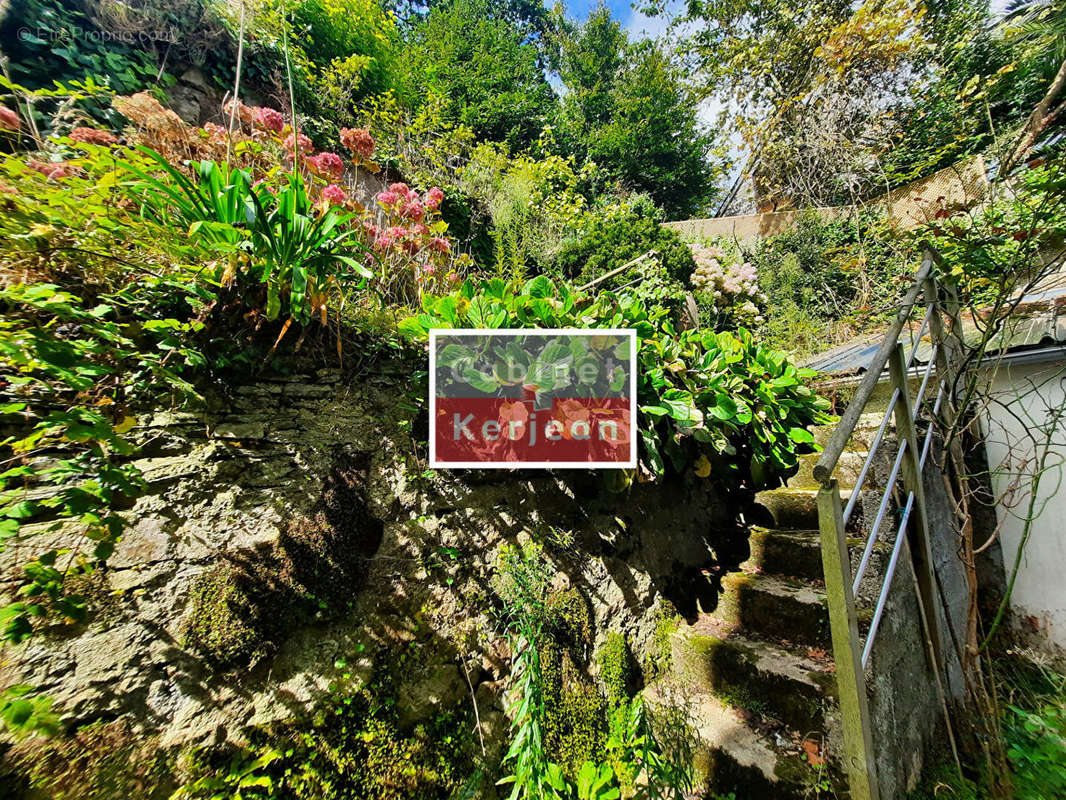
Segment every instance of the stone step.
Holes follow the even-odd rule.
[[[794,488],[790,486],[759,492],[756,496],[756,503],[764,508],[766,513],[754,516],[753,520],[766,526],[788,531],[819,529],[817,504],[818,488]],[[872,482],[869,478],[861,493],[855,509],[847,524],[847,530],[853,532],[861,529],[867,520],[867,508],[875,509],[882,495],[870,489]],[[841,488],[840,493],[842,508],[846,505],[854,490]]]
[[[789,729],[773,729],[762,725],[759,719],[743,709],[732,706],[713,694],[675,681],[661,681],[644,689],[644,697],[654,717],[669,723],[674,732],[677,720],[683,719],[693,746],[692,760],[696,773],[698,797],[718,797],[732,795],[739,800],[773,799],[790,800],[808,797],[812,786],[819,777],[829,777],[834,786],[841,784],[835,769],[820,770],[803,757],[803,736]],[[820,734],[810,736],[810,745],[818,753]]]
[[[854,429],[851,439],[851,447],[846,449],[854,449],[869,450],[868,445],[872,440],[880,426],[883,419],[883,410],[864,413],[860,417]],[[812,429],[816,444],[823,447],[827,444],[837,426],[833,424],[820,426]],[[890,422],[886,434],[891,433],[893,423]]]
[[[823,570],[819,532],[815,530],[802,530],[786,531],[770,528],[752,527],[749,534],[750,557],[740,565],[742,571],[754,573],[773,574],[819,581],[823,579]]]
[[[713,692],[728,703],[758,715],[775,719],[796,730],[819,730],[823,729],[825,705],[835,694],[835,678],[831,668],[831,657],[827,650],[798,652],[747,635],[713,617],[704,615],[694,625],[681,627],[671,638],[673,672],[682,681],[703,691]]]
[[[841,489],[850,489],[854,487],[868,455],[868,450],[845,450],[840,456],[834,474]],[[792,488],[801,488],[818,489],[821,484],[813,477],[813,471],[822,453],[811,453],[799,457],[799,468],[795,476],[788,480],[787,485]]]
[[[815,529],[819,527],[817,507],[818,490],[813,488],[794,488],[787,486],[761,492],[756,495],[756,501],[768,511],[773,521],[773,526],[779,529],[794,530]],[[845,503],[850,495],[850,490],[840,492]]]
[[[732,572],[722,579],[723,591],[713,615],[730,625],[742,628],[749,635],[786,641],[800,645],[828,648],[830,640],[829,622],[824,594],[808,583],[772,575]]]

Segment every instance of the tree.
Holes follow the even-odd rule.
[[[702,93],[730,100],[740,111],[733,117],[733,127],[743,135],[752,156],[748,166],[763,204],[816,205],[853,201],[872,188],[880,189],[879,158],[893,129],[893,112],[905,98],[906,80],[926,47],[919,28],[925,9],[911,0],[868,0],[857,7],[843,0],[820,0],[800,6],[782,1],[722,3],[696,0],[687,4],[682,21],[691,32],[682,43],[683,52],[696,71]]]
[[[517,149],[528,146],[540,132],[555,104],[554,94],[539,64],[538,50],[516,25],[506,6],[484,0],[452,0],[432,7],[425,21],[416,27],[405,58],[407,95],[416,107],[420,96],[433,90],[447,99],[447,118],[470,127],[479,139],[506,142]]]
[[[563,139],[575,155],[595,162],[606,175],[626,188],[647,193],[672,217],[692,215],[713,198],[718,168],[710,160],[714,142],[699,122],[697,101],[684,83],[681,71],[660,45],[650,42],[631,44],[619,23],[611,18],[609,10],[602,5],[593,11],[586,23],[562,39],[560,51],[560,74],[567,89],[560,116]]]

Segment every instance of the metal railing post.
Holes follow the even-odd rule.
[[[918,582],[921,602],[927,618],[928,634],[932,644],[932,655],[934,662],[931,666],[939,675],[942,671],[943,661],[939,624],[935,611],[937,607],[936,583],[933,574],[933,563],[929,532],[928,508],[926,503],[922,473],[919,462],[920,452],[915,422],[914,406],[909,389],[903,343],[898,343],[889,361],[890,375],[894,385],[900,389],[900,400],[895,407],[895,424],[898,442],[902,445],[905,440],[907,445],[902,466],[902,475],[906,491],[915,495],[914,510],[906,530],[912,563]]]
[[[843,731],[845,769],[848,776],[851,800],[879,800],[866,682],[861,662],[860,641],[854,598],[851,586],[851,570],[839,488],[836,479],[830,479],[818,492],[818,508],[824,575]]]

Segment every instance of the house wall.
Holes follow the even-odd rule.
[[[982,419],[993,488],[998,499],[997,510],[1006,580],[1010,582],[1017,561],[1017,573],[1011,597],[1012,625],[1025,642],[1058,660],[1066,663],[1066,527],[1066,491],[1061,491],[1062,464],[1066,457],[1066,365],[1061,360],[1036,364],[1002,364],[991,378],[991,399]],[[1037,473],[1036,460],[1046,453],[1045,467],[1036,496],[1035,517],[1022,550],[1032,474]],[[1012,494],[1010,490],[1019,474],[1025,479]]]

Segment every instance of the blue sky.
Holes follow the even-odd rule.
[[[605,4],[610,10],[613,17],[621,22],[633,38],[649,34],[654,35],[660,32],[665,26],[666,19],[662,18],[650,19],[632,9],[630,0],[606,0]],[[584,20],[593,9],[599,4],[599,0],[565,0],[565,5],[569,14],[576,19]]]

